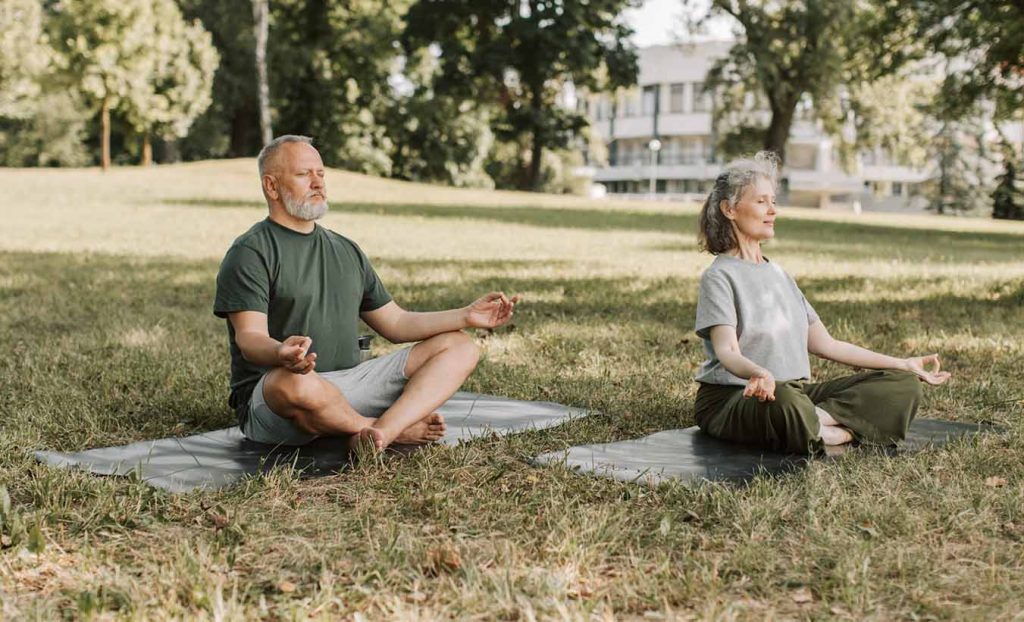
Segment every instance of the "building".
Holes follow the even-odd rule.
[[[668,198],[704,198],[723,161],[716,155],[712,97],[703,90],[705,77],[713,62],[727,53],[732,42],[713,41],[700,43],[646,47],[639,51],[639,87],[613,93],[593,94],[582,99],[595,136],[607,144],[608,164],[594,168],[594,182],[602,184],[610,195],[650,196],[652,185],[657,196]],[[849,209],[857,205],[865,209],[886,210],[922,209],[927,202],[921,196],[921,185],[932,177],[928,169],[918,169],[894,163],[883,152],[861,153],[854,171],[846,171],[839,165],[834,142],[811,117],[798,111],[787,147],[785,175],[780,192],[780,203],[823,208]]]

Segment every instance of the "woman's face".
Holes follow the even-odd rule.
[[[743,191],[736,205],[730,207],[726,201],[722,202],[721,207],[723,214],[732,221],[737,230],[738,236],[760,242],[775,237],[774,224],[777,213],[775,192],[773,185],[770,180],[759,175],[753,184],[748,185]]]

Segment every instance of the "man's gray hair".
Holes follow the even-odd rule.
[[[730,220],[721,212],[721,202],[726,201],[731,207],[735,207],[746,188],[756,182],[757,178],[767,179],[777,188],[778,180],[779,159],[775,153],[768,151],[760,151],[752,158],[736,160],[729,163],[716,178],[713,186],[700,212],[698,238],[698,247],[715,255],[729,251],[737,246],[738,242]]]
[[[289,143],[302,143],[312,145],[312,138],[306,136],[296,135],[283,135],[276,138],[262,148],[258,156],[257,161],[260,178],[262,179],[266,172],[266,163],[273,158],[283,145]]]

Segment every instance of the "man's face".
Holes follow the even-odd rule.
[[[311,221],[321,218],[327,210],[325,175],[323,163],[318,151],[309,144],[301,143],[287,143],[281,147],[277,163],[272,174],[276,181],[278,190],[287,212],[293,217],[302,220]]]

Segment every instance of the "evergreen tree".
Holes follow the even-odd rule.
[[[1024,180],[1021,176],[1017,162],[1009,152],[1004,159],[1004,172],[997,177],[997,185],[992,194],[993,202],[993,219],[1024,220]]]

